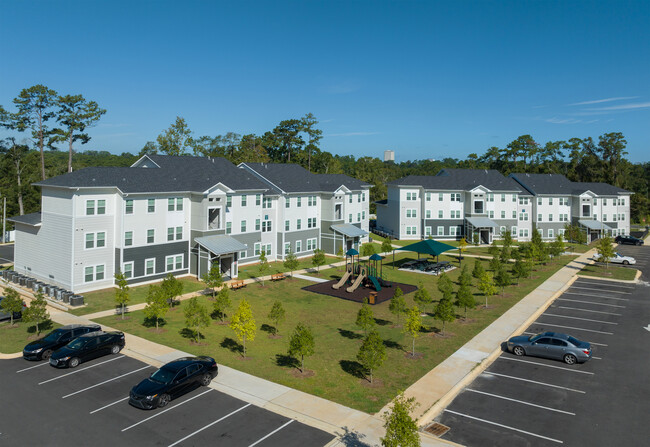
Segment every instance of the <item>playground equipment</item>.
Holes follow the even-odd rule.
[[[351,286],[346,289],[347,292],[351,293],[355,291],[364,280],[365,279],[367,275],[367,271],[365,267],[362,267],[359,272],[359,275]]]
[[[393,285],[388,282],[383,280],[383,266],[382,262],[383,258],[377,254],[373,254],[368,260],[372,262],[368,264],[368,278],[376,291],[380,291],[382,287],[390,287]]]
[[[352,274],[352,267],[353,266],[349,265],[348,266],[345,273],[338,283],[332,285],[332,288],[336,290],[340,289],[344,284],[348,281]]]

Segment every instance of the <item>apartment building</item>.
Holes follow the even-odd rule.
[[[298,256],[310,256],[317,247],[334,254],[337,244],[359,245],[367,236],[367,227],[368,185],[346,176],[319,176],[294,165],[284,165],[294,178],[301,172],[304,191],[285,191],[277,189],[251,167],[242,165],[238,167],[223,158],[178,157],[146,154],[130,167],[104,167],[88,168],[38,182],[42,192],[41,212],[12,218],[16,228],[14,270],[77,293],[114,286],[114,273],[122,271],[131,284],[159,280],[168,274],[201,276],[216,262],[226,277],[235,278],[241,265],[257,262],[262,251],[272,260],[281,259],[291,250]],[[354,216],[344,222],[344,211]],[[344,203],[338,216],[336,205]]]

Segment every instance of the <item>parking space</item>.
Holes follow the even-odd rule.
[[[0,444],[4,446],[22,445],[143,445],[182,446],[215,443],[221,446],[272,446],[325,445],[334,438],[330,434],[223,394],[209,387],[201,387],[171,402],[166,408],[149,411],[141,410],[128,405],[128,394],[131,387],[151,374],[155,368],[129,357],[122,354],[98,358],[73,369],[56,369],[43,362],[38,363],[15,359],[0,361],[0,394],[3,398],[4,409],[0,421]]]
[[[471,384],[464,389],[435,421],[451,428],[442,438],[468,446],[542,446],[563,444],[579,446],[646,445],[650,432],[645,415],[650,414],[650,404],[644,396],[650,395],[650,382],[646,379],[650,373],[650,333],[644,329],[650,322],[650,288],[646,285],[580,278],[547,309],[524,333],[531,335],[546,331],[563,332],[592,344],[593,358],[584,364],[567,365],[560,361],[527,356],[518,357],[506,351]],[[645,256],[648,247],[620,247],[630,256]]]

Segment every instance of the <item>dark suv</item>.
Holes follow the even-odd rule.
[[[71,324],[57,329],[51,332],[41,339],[32,342],[26,345],[23,351],[23,358],[30,360],[48,360],[54,351],[64,346],[79,336],[92,332],[101,331],[101,326],[95,324],[89,325]]]
[[[644,244],[644,240],[628,235],[620,235],[615,238],[615,242],[619,244],[630,244],[639,246]]]
[[[117,354],[125,345],[125,338],[123,333],[118,331],[107,332],[101,331],[96,331],[81,336],[73,340],[63,347],[53,352],[49,361],[50,365],[59,368],[63,368],[68,367],[73,368],[77,366],[82,362],[90,360],[108,354]]]

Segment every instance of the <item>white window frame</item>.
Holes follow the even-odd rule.
[[[144,272],[145,276],[153,275],[156,274],[156,262],[155,258],[148,258],[144,260]],[[152,273],[148,273],[148,267],[147,265],[149,261],[152,261],[153,262]]]
[[[444,236],[444,226],[438,226],[437,229],[437,236]]]
[[[124,247],[128,247],[133,246],[133,231],[125,231],[124,234]],[[127,234],[130,234],[130,238],[127,239]],[[127,244],[127,240],[128,242],[130,239],[130,243]]]
[[[302,240],[296,240],[295,243],[295,249],[296,253],[302,252]]]
[[[134,265],[134,261],[131,261],[123,263],[122,268],[122,272],[125,278],[126,279],[133,278]]]

